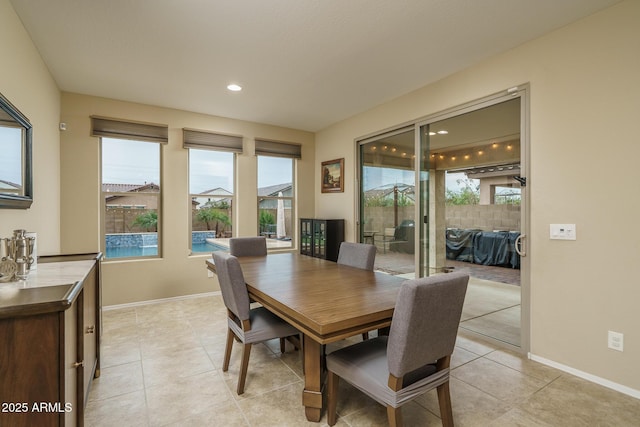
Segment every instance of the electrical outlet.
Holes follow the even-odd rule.
[[[622,352],[623,350],[624,341],[624,337],[623,333],[616,332],[612,331],[608,331],[608,348]]]

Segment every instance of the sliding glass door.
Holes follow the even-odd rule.
[[[422,219],[420,232],[421,240],[418,270],[420,276],[460,270],[470,275],[470,281],[460,326],[464,330],[515,346],[521,346],[521,257],[516,248],[521,239],[523,178],[521,135],[521,97],[506,97],[500,100],[490,100],[484,105],[477,105],[467,111],[457,112],[447,117],[420,124],[421,177],[420,204]]]
[[[407,277],[422,277],[454,271],[467,272],[471,278],[460,328],[515,346],[528,342],[528,337],[522,337],[522,315],[528,316],[527,292],[522,292],[523,239],[526,222],[525,152],[522,135],[527,123],[523,92],[496,95],[397,130],[359,141],[360,178],[359,233],[361,242],[376,244],[378,249],[375,268],[380,271]]]
[[[414,125],[361,142],[359,146],[360,153],[360,241],[374,244],[378,247],[375,269],[393,274],[413,276],[415,272],[415,200],[415,160]]]

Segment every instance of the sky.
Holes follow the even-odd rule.
[[[159,174],[159,144],[153,143],[103,138],[103,182],[115,184],[141,184],[153,182],[161,184]],[[220,187],[233,193],[233,153],[208,150],[199,150],[191,149],[189,157],[190,183],[190,194],[196,194]],[[291,182],[293,173],[292,159],[264,156],[258,156],[258,187],[262,187]]]
[[[18,184],[22,183],[22,173],[21,150],[22,146],[21,143],[22,139],[21,135],[22,129],[18,128],[0,126],[0,180],[3,180]]]

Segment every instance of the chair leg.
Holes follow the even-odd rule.
[[[327,423],[331,426],[335,425],[337,420],[336,417],[338,392],[339,378],[334,372],[328,371],[327,386]]]
[[[237,394],[240,395],[244,393],[244,389],[247,373],[248,365],[251,349],[252,344],[244,344],[243,349],[242,359],[239,376],[237,388]]]
[[[285,338],[281,338],[279,339],[280,343],[280,350],[283,355],[285,352],[286,345],[285,342]]]
[[[449,380],[443,384],[437,387],[437,391],[439,406],[441,414],[442,423],[443,427],[453,427],[454,425],[452,411],[451,399],[450,395]]]
[[[395,408],[391,406],[387,406],[387,410],[388,422],[390,426],[391,427],[401,427],[403,426],[403,422],[401,410],[401,407]]]
[[[369,338],[369,333],[367,332],[363,333],[362,334],[363,341],[368,340]]]
[[[233,343],[234,338],[237,338],[230,328],[229,330],[228,328],[227,338],[226,342],[224,358],[222,370],[225,372],[228,370]]]

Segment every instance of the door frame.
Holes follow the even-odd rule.
[[[530,85],[526,83],[493,94],[422,118],[415,123],[416,129],[415,153],[420,153],[420,129],[426,125],[465,114],[510,100],[517,97],[521,99],[520,106],[520,119],[521,175],[527,179],[527,184],[521,188],[520,232],[522,236],[522,246],[525,256],[522,256],[520,261],[521,289],[520,346],[514,348],[525,354],[530,351],[530,316],[531,310],[530,287],[530,252],[529,248],[530,224],[530,136],[529,111]],[[417,247],[416,252],[416,273],[422,274],[419,262],[423,251],[423,247]],[[416,243],[420,242],[421,227],[416,227]],[[416,203],[416,217],[419,217],[421,203]],[[416,182],[419,182],[420,169],[416,167]],[[494,341],[508,347],[513,347],[496,340]]]
[[[531,305],[530,272],[530,199],[531,172],[530,163],[530,83],[524,83],[460,105],[364,136],[355,139],[355,146],[358,169],[356,176],[356,187],[358,191],[358,196],[355,201],[356,230],[359,242],[362,238],[361,211],[362,193],[361,189],[362,175],[360,146],[393,133],[405,132],[413,126],[415,143],[414,152],[420,154],[420,130],[422,126],[471,112],[518,97],[521,99],[520,107],[520,123],[521,175],[527,179],[526,185],[521,188],[521,196],[520,231],[523,236],[521,246],[525,254],[520,260],[521,296],[520,346],[516,347],[494,340],[498,344],[512,348],[524,354],[530,352],[530,321]],[[421,227],[415,227],[415,270],[417,275],[421,275],[420,260],[424,249],[420,247],[421,238],[422,220]],[[417,160],[415,167],[416,196],[420,193],[417,188],[420,182],[420,162]],[[421,204],[416,200],[414,217],[419,221]]]

